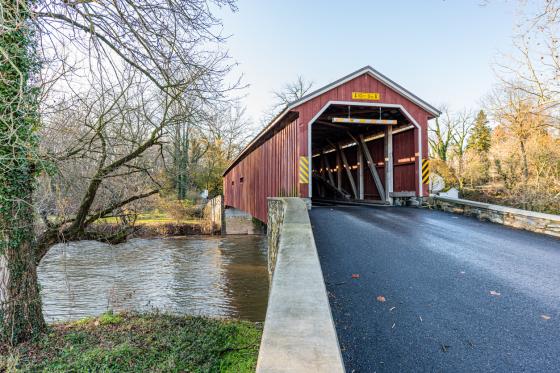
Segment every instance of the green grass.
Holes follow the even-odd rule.
[[[106,313],[97,318],[87,318],[76,322],[52,325],[48,333],[34,341],[26,343],[14,348],[0,347],[0,371],[45,372],[235,372],[254,372],[262,330],[260,326],[248,322],[211,319],[202,317],[174,316],[162,314],[151,314],[143,315]]]

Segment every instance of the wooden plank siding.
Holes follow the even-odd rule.
[[[297,196],[298,175],[297,134],[297,119],[289,124],[245,157],[223,177],[224,205],[238,208],[249,213],[254,217],[264,222],[267,220],[267,196]]]
[[[417,140],[415,142],[415,137],[416,131],[410,130],[393,135],[393,174],[394,192],[415,191],[417,190],[418,184],[416,176],[418,171],[415,168],[417,167],[417,157],[415,157],[415,148]],[[414,174],[415,178],[410,177]],[[427,187],[424,188],[427,193]]]
[[[428,158],[427,123],[429,117],[434,117],[428,111],[378,80],[372,75],[365,73],[305,101],[299,105],[291,107],[289,112],[299,117],[280,130],[275,129],[276,125],[266,130],[267,135],[274,134],[265,141],[254,145],[230,166],[224,175],[224,205],[237,208],[249,213],[254,217],[266,223],[267,217],[267,197],[284,196],[308,197],[309,184],[299,184],[298,165],[300,155],[308,157],[308,124],[319,111],[330,101],[344,101],[376,103],[401,105],[420,126],[422,133],[422,158]],[[418,182],[419,178],[418,137],[417,128],[394,135],[394,191],[412,190],[419,194]],[[364,186],[366,199],[377,199],[378,194],[369,171],[364,169]],[[368,146],[375,161],[383,162],[383,138],[369,142]],[[352,100],[352,92],[380,92],[380,101]],[[354,165],[357,161],[354,147],[353,151],[345,150],[350,164]],[[335,154],[327,154],[332,168],[336,167]],[[343,187],[347,192],[352,191],[344,174],[343,179]],[[384,178],[384,166],[378,166],[377,169],[382,179]],[[412,159],[403,165],[397,161],[404,157]],[[423,195],[427,197],[428,187],[423,186]],[[353,175],[357,178],[357,170],[352,170]]]

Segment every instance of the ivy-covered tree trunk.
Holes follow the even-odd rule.
[[[37,106],[37,93],[31,82],[31,77],[37,68],[29,22],[28,9],[29,3],[21,0],[3,0],[1,19],[2,27],[0,31],[0,342],[10,344],[16,344],[34,336],[45,328],[36,269],[32,198],[34,183],[34,171],[36,142],[35,133],[38,125]]]

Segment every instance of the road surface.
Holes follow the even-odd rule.
[[[310,215],[325,281],[347,372],[560,372],[560,240],[444,212],[412,208],[346,206],[314,206]]]

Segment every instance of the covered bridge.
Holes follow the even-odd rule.
[[[440,113],[437,109],[371,67],[366,66],[291,103],[256,136],[224,172],[224,205],[245,211],[254,217],[266,223],[267,217],[267,197],[286,196],[328,200],[368,201],[391,204],[394,198],[415,198],[427,196],[426,171],[428,152],[428,120],[437,117]]]

